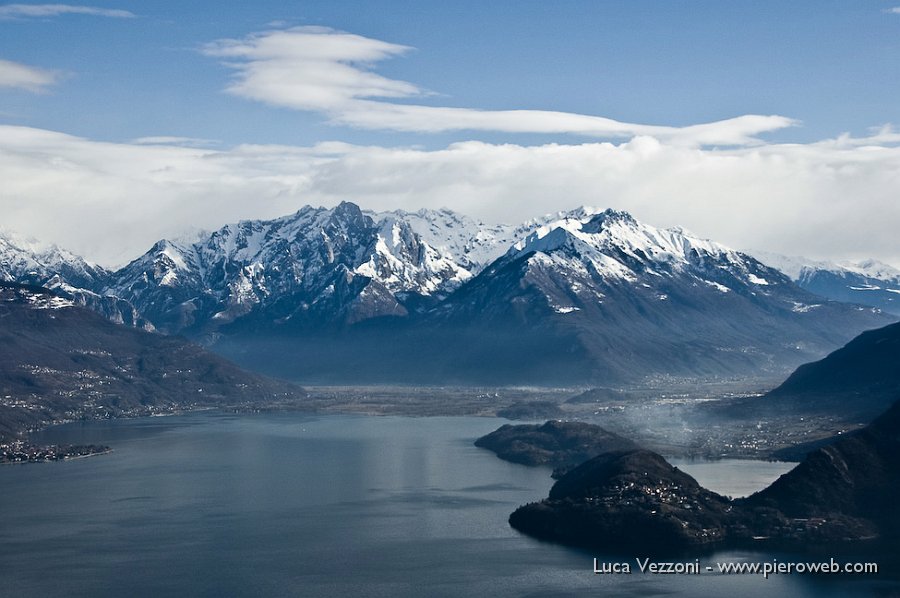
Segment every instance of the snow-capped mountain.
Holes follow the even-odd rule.
[[[330,209],[306,207],[291,215],[267,221],[244,221],[184,240],[163,240],[121,270],[109,273],[58,251],[52,256],[17,249],[7,242],[1,268],[16,280],[50,286],[120,322],[141,325],[146,321],[164,332],[179,333],[201,339],[240,362],[289,379],[338,382],[583,383],[634,381],[657,375],[711,376],[780,373],[829,352],[865,329],[883,325],[892,320],[876,310],[829,301],[801,289],[785,275],[746,255],[678,229],[656,229],[622,212],[586,208],[550,215],[516,226],[488,226],[448,210],[409,212],[365,212],[350,202]]]
[[[823,355],[861,331],[891,321],[878,311],[830,302],[802,290],[781,273],[749,256],[677,229],[662,230],[638,222],[627,213],[584,208],[531,222],[519,230],[523,234],[506,252],[438,304],[406,318],[374,320],[340,338],[307,340],[280,336],[276,355],[270,347],[271,338],[242,333],[219,346],[237,360],[275,371],[320,380],[434,381],[509,383],[629,383],[657,375],[710,376],[783,373],[803,362]]]
[[[442,304],[438,312],[446,330],[465,329],[470,336],[468,343],[479,347],[480,356],[473,361],[495,371],[505,366],[515,346],[515,364],[530,363],[522,371],[564,374],[561,378],[615,381],[657,374],[678,374],[691,376],[778,372],[822,354],[860,330],[888,321],[883,315],[823,300],[798,288],[786,276],[746,255],[678,229],[662,230],[639,222],[624,212],[581,209],[540,226]],[[505,355],[501,364],[490,356]]]
[[[132,302],[159,327],[167,331],[210,332],[240,320],[239,325],[267,326],[273,323],[305,328],[331,324],[349,324],[373,317],[404,314],[439,300],[481,270],[488,262],[505,251],[511,241],[512,227],[488,226],[446,210],[436,211],[370,213],[347,201],[332,209],[306,207],[292,215],[268,221],[245,221],[222,228],[193,242],[160,241],[148,252],[115,274],[107,291]]]
[[[55,245],[46,245],[34,239],[30,239],[4,231],[0,236],[0,281],[30,284],[46,287],[64,295],[76,304],[94,310],[114,322],[153,331],[153,326],[140,315],[131,304],[117,297],[97,292],[105,286],[111,273],[107,270]]]
[[[858,262],[846,262],[836,263],[755,251],[754,255],[759,259],[786,274],[802,288],[828,299],[876,307],[895,315],[900,315],[900,270],[876,260],[871,259]]]
[[[0,280],[43,284],[55,276],[63,278],[67,283],[77,287],[90,288],[99,285],[109,273],[101,267],[88,262],[72,253],[55,245],[46,245],[34,239],[27,238],[5,231],[0,233]]]
[[[587,310],[601,316],[622,292],[631,295],[630,301],[647,300],[663,305],[679,300],[679,293],[692,296],[683,306],[696,310],[700,298],[711,300],[734,295],[753,301],[767,301],[784,291],[794,293],[798,290],[784,275],[748,256],[711,241],[698,238],[681,229],[659,229],[639,222],[627,213],[611,210],[600,211],[582,208],[540,225],[482,273],[483,284],[511,269],[521,281],[517,286],[539,292],[542,297],[528,302],[531,308],[539,306],[560,315]],[[795,314],[810,311],[822,306],[801,301],[812,299],[808,294],[801,293],[784,307]]]
[[[391,220],[402,221],[416,234],[430,246],[447,255],[472,274],[476,274],[488,264],[507,251],[510,246],[533,227],[536,221],[517,226],[502,224],[489,225],[448,209],[434,210],[423,209],[416,212],[409,212],[398,210],[393,212],[369,213],[376,221]]]

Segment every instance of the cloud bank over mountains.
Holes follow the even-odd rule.
[[[464,142],[436,150],[358,146],[341,143],[324,143],[309,147],[246,145],[225,149],[201,147],[187,139],[185,145],[101,142],[28,127],[0,126],[0,195],[5,227],[59,243],[105,265],[119,264],[139,254],[160,237],[170,237],[196,227],[211,228],[240,219],[278,217],[308,204],[331,206],[348,199],[374,210],[447,207],[489,221],[517,222],[541,213],[588,205],[624,209],[657,226],[680,226],[738,248],[761,247],[781,253],[840,259],[871,257],[898,264],[895,223],[899,221],[900,148],[879,143],[895,141],[896,134],[886,130],[866,140],[846,137],[808,145],[786,144],[719,150],[674,145],[643,135],[621,143],[550,144],[534,146]]]

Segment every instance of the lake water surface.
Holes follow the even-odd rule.
[[[505,422],[487,418],[415,418],[273,414],[236,416],[206,413],[186,416],[69,424],[37,435],[38,442],[111,444],[114,453],[70,462],[0,467],[0,596],[44,596],[581,596],[604,593],[626,596],[839,596],[866,593],[878,588],[842,577],[721,575],[594,575],[593,557],[610,562],[642,556],[593,554],[535,541],[510,529],[507,515],[520,504],[545,498],[552,483],[549,469],[511,465],[472,445],[473,440]],[[740,473],[740,488],[728,487],[732,469],[725,463],[718,479],[713,468],[703,464],[706,479],[721,482],[716,491],[739,495],[752,485],[764,486],[782,472],[761,463]],[[797,560],[801,557],[731,552],[702,557],[702,565],[729,560]],[[678,466],[691,473],[690,462]]]

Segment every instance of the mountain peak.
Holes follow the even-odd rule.
[[[13,246],[21,250],[26,250],[32,253],[41,253],[51,248],[50,244],[44,243],[33,237],[26,237],[10,229],[0,228],[0,243]]]
[[[630,213],[612,209],[607,209],[599,213],[592,215],[582,228],[582,231],[586,233],[598,233],[605,228],[613,224],[619,224],[631,227],[637,227],[639,224]]]
[[[507,255],[512,256],[535,252],[550,253],[565,248],[596,265],[603,264],[599,271],[607,271],[629,278],[628,271],[636,267],[640,269],[662,265],[667,268],[676,267],[711,256],[731,262],[742,262],[737,253],[717,243],[699,238],[680,229],[660,229],[640,222],[627,212],[611,209],[599,211],[592,208],[580,208],[575,210],[558,214],[561,218],[536,227],[533,232],[514,245]]]
[[[345,216],[354,217],[358,217],[362,215],[362,210],[357,204],[347,201],[341,201],[332,211],[332,213],[337,216],[347,217]]]
[[[27,282],[42,285],[56,275],[61,275],[69,282],[78,286],[87,286],[99,284],[109,273],[102,268],[54,244],[44,243],[33,238],[28,238],[9,231],[1,231],[0,236],[0,280]]]
[[[355,230],[363,230],[372,228],[374,224],[370,216],[366,215],[357,204],[344,201],[330,211],[329,225],[343,231],[349,227]]]

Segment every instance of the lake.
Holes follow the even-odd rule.
[[[202,413],[185,416],[77,423],[50,429],[35,436],[35,442],[111,444],[112,454],[58,463],[0,466],[0,581],[0,594],[7,596],[394,596],[577,596],[605,592],[625,596],[839,596],[878,590],[872,583],[839,576],[777,575],[765,579],[757,575],[594,575],[593,558],[614,562],[622,559],[538,542],[509,528],[506,517],[520,504],[545,498],[552,483],[549,469],[509,464],[471,443],[506,420],[457,417],[418,418],[288,414],[232,415]],[[784,470],[784,464],[753,463],[735,477],[732,463],[700,463],[703,478],[720,492],[737,495],[767,484]],[[701,564],[729,561],[803,560],[781,555],[730,552],[701,557]],[[690,474],[692,463],[678,462]]]

